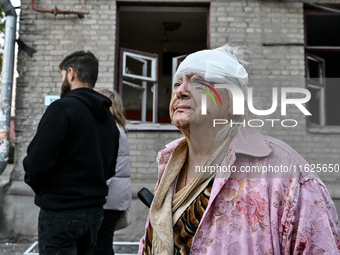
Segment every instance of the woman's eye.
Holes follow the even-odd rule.
[[[180,86],[182,84],[178,83],[175,83],[174,86],[174,88],[176,88]]]
[[[194,78],[193,83],[198,84],[204,85],[205,83],[203,80],[199,79],[195,79]]]

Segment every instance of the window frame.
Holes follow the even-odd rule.
[[[142,97],[141,118],[141,122],[146,122],[146,109],[147,103],[146,96],[147,98],[146,91],[146,87],[144,87],[144,82],[145,84],[148,82],[153,84],[153,89],[151,89],[153,93],[152,116],[152,123],[157,123],[158,96],[158,54],[149,53],[131,49],[124,48],[120,48],[120,53],[119,76],[119,89],[120,95],[123,99],[124,88],[123,90],[123,84],[142,90]],[[125,66],[126,62],[126,56],[134,57],[137,61],[138,58],[143,58],[151,61],[151,77],[136,75],[129,74],[124,70],[126,70]],[[135,85],[131,82],[127,81],[124,81],[124,78],[128,78],[134,80],[142,81],[143,87],[138,86],[140,85]]]
[[[304,5],[304,44],[305,64],[305,68],[306,88],[307,90],[310,80],[308,76],[309,69],[308,66],[308,56],[314,56],[312,57],[319,60],[323,60],[323,70],[322,85],[321,85],[324,89],[323,102],[327,100],[325,92],[327,88],[325,81],[327,77],[325,72],[325,68],[326,60],[312,53],[317,52],[323,51],[328,52],[340,52],[340,46],[308,46],[307,41],[307,14],[311,13],[334,14],[334,13],[329,11],[308,7]],[[340,126],[332,125],[327,125],[327,123],[325,120],[325,125],[313,123],[311,123],[308,116],[306,116],[307,130],[311,133],[335,134],[340,133]],[[324,103],[323,109],[325,113],[324,119],[326,119],[326,113],[327,115],[326,106]],[[308,107],[309,103],[307,103],[307,108]]]
[[[313,87],[317,89],[320,89],[321,94],[320,97],[321,98],[319,104],[319,124],[313,123],[310,121],[310,117],[308,115],[308,125],[314,125],[312,124],[323,126],[327,126],[326,123],[326,114],[327,114],[325,102],[325,92],[326,88],[325,79],[325,60],[322,58],[316,55],[315,55],[308,52],[306,54],[306,60],[305,60],[307,64],[306,75],[307,76],[306,83],[307,89],[309,89],[309,87]],[[310,78],[309,70],[308,66],[309,60],[310,59],[316,62],[320,65],[322,74],[318,77],[320,81],[315,81],[315,79]]]
[[[137,7],[142,6],[160,7],[164,8],[169,7],[203,7],[207,8],[207,12],[206,21],[207,19],[206,28],[206,48],[209,49],[210,47],[210,3],[208,2],[196,3],[198,2],[170,2],[159,3],[151,2],[125,2],[117,1],[116,5],[117,9],[116,16],[116,26],[115,49],[115,66],[118,68],[114,68],[114,88],[122,97],[122,93],[120,89],[120,70],[121,66],[119,65],[120,61],[120,43],[119,38],[120,20],[120,16],[121,8],[127,6]],[[134,121],[132,125],[127,123],[127,130],[148,130],[152,131],[156,130],[163,131],[178,131],[177,127],[170,123],[145,123],[141,122],[137,124]],[[140,127],[139,129],[138,124]],[[158,97],[157,100],[158,103]]]

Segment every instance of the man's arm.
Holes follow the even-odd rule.
[[[23,159],[23,164],[25,172],[25,182],[33,189],[35,193],[39,193],[42,189],[44,183],[47,178],[52,167],[57,161],[60,148],[62,141],[64,140],[67,133],[68,124],[68,120],[66,112],[57,100],[48,107],[39,124],[37,132],[27,149],[27,156]]]

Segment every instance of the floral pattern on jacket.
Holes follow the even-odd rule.
[[[207,208],[202,218],[191,247],[191,254],[226,254],[230,255],[251,254],[269,255],[274,254],[340,254],[339,228],[337,212],[327,189],[323,183],[316,174],[303,172],[296,178],[224,178],[217,173]],[[308,164],[302,157],[287,144],[271,137],[265,136],[250,130],[247,134],[235,137],[221,166],[235,165],[238,170],[241,166],[288,165],[297,167]],[[166,165],[172,153],[183,138],[181,138],[167,145],[165,149],[159,152],[158,156],[159,162],[159,180],[161,179]],[[139,254],[142,254],[145,236],[140,241]],[[149,225],[149,216],[146,225]]]

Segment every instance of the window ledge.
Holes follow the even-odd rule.
[[[127,121],[126,126],[127,131],[179,131],[177,127],[174,125],[170,123],[157,123],[147,122],[131,121]]]
[[[307,130],[311,133],[331,134],[340,134],[340,126],[323,126],[314,124],[310,124],[307,126]]]

